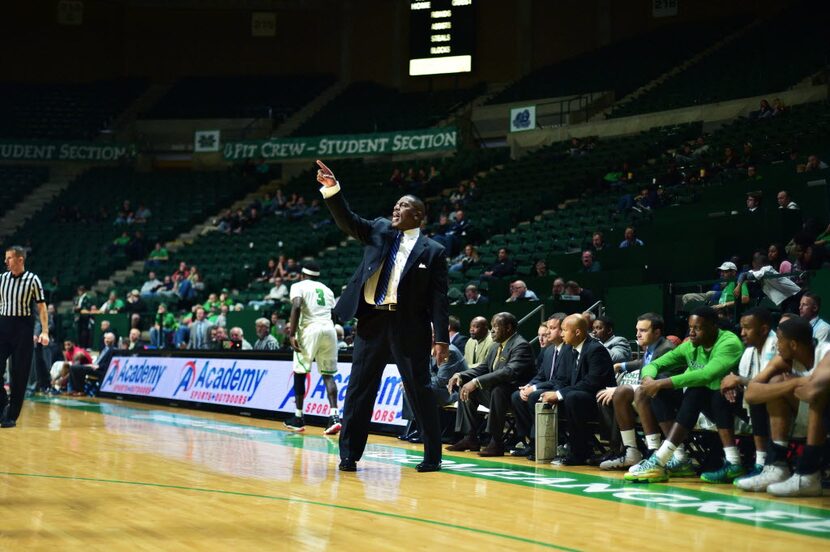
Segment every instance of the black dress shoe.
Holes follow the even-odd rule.
[[[342,459],[339,465],[339,470],[346,472],[356,472],[357,470],[356,462],[350,458]]]
[[[531,451],[530,454],[527,455],[527,460],[534,462],[536,461],[535,451]]]
[[[514,457],[526,457],[530,455],[532,451],[530,447],[526,446],[524,447],[519,449],[515,449],[510,452],[510,455]]]
[[[409,442],[414,443],[423,443],[423,441],[421,435],[419,431],[416,431],[412,433],[412,434],[408,439]]]
[[[423,462],[416,465],[416,470],[419,472],[432,472],[441,470],[441,462],[435,463],[431,463]]]
[[[569,454],[569,455],[555,459],[552,463],[556,465],[567,466],[583,466],[587,464],[586,458],[574,456]]]
[[[16,426],[16,422],[14,420],[6,419],[2,419],[4,420],[0,420],[0,428],[13,428]]]

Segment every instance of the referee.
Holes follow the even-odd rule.
[[[37,305],[42,330],[37,342],[44,346],[49,344],[47,311],[42,284],[38,276],[25,270],[25,250],[18,246],[11,246],[5,252],[5,264],[8,271],[0,275],[0,374],[5,374],[7,360],[11,356],[11,373],[10,398],[6,392],[4,386],[0,385],[0,408],[2,412],[0,419],[0,427],[5,428],[15,427],[17,419],[21,411],[32,360],[33,349],[32,340],[34,325],[31,307],[33,300]]]

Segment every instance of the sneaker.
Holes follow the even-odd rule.
[[[790,477],[782,482],[774,483],[768,485],[766,491],[775,496],[788,496],[797,497],[822,496],[821,473],[822,472],[818,471],[810,474],[803,474],[795,473]]]
[[[746,472],[745,468],[739,464],[733,464],[728,461],[724,460],[722,467],[717,470],[702,473],[700,477],[703,481],[710,483],[717,484],[731,483],[735,479],[745,474]]]
[[[325,429],[324,434],[327,435],[334,435],[338,434],[341,429],[342,425],[337,416],[331,416],[328,427]]]
[[[687,457],[683,459],[678,459],[674,456],[666,463],[666,469],[671,477],[694,477],[698,475],[691,459]]]
[[[626,481],[649,483],[663,482],[668,481],[669,477],[666,467],[660,464],[655,454],[636,465],[636,471],[631,470],[623,476]]]
[[[737,481],[744,479],[746,479],[760,475],[762,473],[765,466],[762,464],[755,464],[752,469],[744,475],[735,479],[732,484],[737,484]]]
[[[616,470],[631,467],[639,463],[643,458],[642,454],[636,447],[626,447],[623,453],[613,458],[604,461],[599,464],[600,469],[605,470]]]
[[[284,421],[284,425],[289,429],[296,432],[304,432],[305,429],[304,424],[304,420],[302,416],[297,416],[295,415],[290,418]]]
[[[749,475],[736,479],[733,483],[736,487],[744,491],[755,492],[762,492],[766,491],[769,485],[782,482],[786,480],[791,476],[786,464],[772,464],[764,466],[761,473],[751,476]]]

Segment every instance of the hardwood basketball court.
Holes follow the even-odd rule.
[[[114,401],[55,398],[26,401],[17,428],[0,431],[4,462],[0,474],[0,550],[89,549],[128,550],[326,550],[439,550],[548,549],[573,550],[634,548],[639,549],[820,549],[830,544],[830,498],[773,500],[764,494],[750,495],[729,486],[705,485],[692,478],[668,485],[639,485],[622,482],[621,474],[605,474],[594,468],[560,470],[519,459],[485,461],[470,453],[445,456],[443,472],[418,474],[413,465],[420,461],[420,446],[404,444],[394,438],[373,436],[356,473],[338,472],[337,439],[322,436],[322,429],[308,425],[304,436],[282,431],[280,422]]]

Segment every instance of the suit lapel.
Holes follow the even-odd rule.
[[[409,255],[403,270],[401,274],[400,281],[403,281],[408,272],[413,265],[421,256],[428,246],[428,240],[422,232],[418,238]]]

